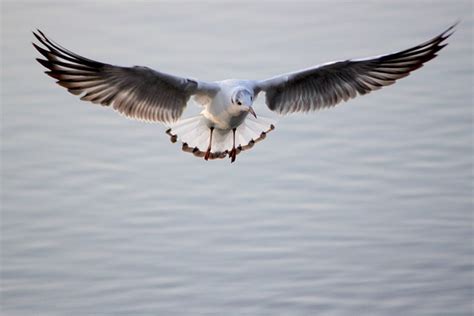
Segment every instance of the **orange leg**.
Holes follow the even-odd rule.
[[[232,129],[233,135],[233,145],[232,149],[229,154],[229,156],[231,159],[231,163],[233,163],[235,161],[236,157],[235,139],[235,137],[236,127]]]
[[[210,127],[210,138],[208,147],[206,152],[204,158],[206,161],[209,159],[211,153],[211,149],[212,139],[214,127]]]

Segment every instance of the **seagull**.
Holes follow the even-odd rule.
[[[258,116],[252,106],[256,98],[261,92],[265,93],[265,103],[270,110],[282,115],[297,112],[309,112],[329,107],[392,84],[424,65],[428,61],[437,56],[437,52],[447,45],[444,41],[453,34],[456,23],[434,38],[414,47],[394,53],[359,59],[353,59],[331,62],[261,80],[243,80],[231,79],[213,82],[209,82],[177,76],[141,66],[124,67],[103,63],[83,57],[66,49],[50,39],[40,30],[33,33],[42,46],[32,43],[35,48],[45,59],[35,59],[47,69],[46,74],[55,79],[58,84],[83,100],[111,107],[126,117],[149,122],[161,122],[168,128],[166,132],[173,143],[180,141],[182,145],[182,150],[207,160],[229,157],[232,163],[238,154],[251,148],[275,128],[273,120]],[[191,97],[202,109],[199,115],[184,119],[180,118]]]

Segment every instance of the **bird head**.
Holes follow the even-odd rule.
[[[231,100],[234,105],[240,107],[240,111],[243,111],[251,113],[255,118],[257,117],[252,107],[253,102],[254,98],[253,93],[248,90],[244,89],[240,89],[235,91],[232,95],[232,96]]]

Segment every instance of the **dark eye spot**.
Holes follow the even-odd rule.
[[[238,105],[242,105],[242,104],[239,100],[237,103]]]

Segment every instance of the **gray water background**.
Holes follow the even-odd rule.
[[[249,3],[189,2],[91,2],[3,1],[1,36],[2,65],[1,302],[2,315],[471,315],[473,292],[473,80],[472,1],[308,2]],[[231,77],[260,79],[333,60],[371,56],[408,48],[431,38],[458,19],[463,20],[440,56],[412,75],[393,86],[327,110],[307,115],[293,115],[279,119],[274,132],[231,165],[228,160],[207,162],[182,152],[177,144],[170,144],[163,127],[125,119],[109,109],[83,102],[53,83],[34,60],[38,55],[30,44],[36,26],[66,47],[89,58],[120,65],[146,65],[166,72],[208,80],[219,80]],[[257,114],[271,116],[260,97],[256,105]],[[188,116],[198,111],[190,105]]]

